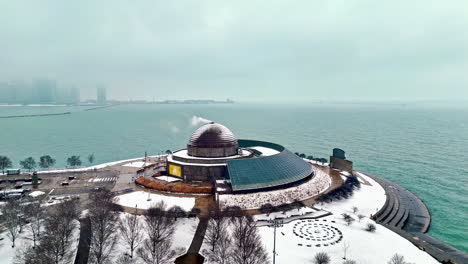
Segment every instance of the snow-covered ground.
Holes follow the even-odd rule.
[[[270,148],[258,146],[253,146],[255,147],[249,147],[250,149],[254,149],[262,153],[261,157],[262,156],[271,156],[279,153],[279,151]]]
[[[30,193],[29,196],[32,197],[36,197],[40,196],[45,195],[45,192],[41,191],[34,191]]]
[[[123,165],[122,166],[128,167],[132,167],[139,168],[150,165],[151,163],[152,165],[152,163],[140,161],[133,161],[135,162],[131,162]]]
[[[174,182],[181,181],[181,179],[173,177],[165,176],[158,176],[160,177],[156,177],[156,179],[168,182]]]
[[[112,166],[123,163],[132,163],[132,161],[135,165],[139,160],[142,164],[143,162],[141,161],[145,158],[143,157],[138,157],[140,158],[136,158],[130,159],[117,161],[100,164],[94,166],[72,169],[74,168],[64,169],[58,169],[43,171],[38,171],[38,174],[59,173],[66,172],[79,172],[88,171],[92,170],[105,168],[111,166]],[[153,158],[165,156],[167,155],[157,155],[155,156],[148,156],[149,158]]]
[[[150,193],[142,191],[138,191],[117,196],[118,199],[117,204],[127,207],[133,208],[148,209],[152,205],[156,204],[160,201],[164,201],[168,208],[176,205],[179,206],[186,211],[190,211],[195,204],[195,198],[191,197],[178,197],[162,195]]]
[[[199,218],[181,218],[176,221],[174,233],[173,232],[172,247],[173,249],[178,248],[183,248],[185,252],[189,247],[191,243],[196,230],[196,228],[199,222]],[[125,243],[119,235],[117,241],[113,255],[113,263],[115,263],[120,255],[126,252],[129,253],[129,249]],[[140,222],[144,227],[144,216],[138,216]],[[122,218],[129,213],[121,213],[120,217]],[[137,260],[137,261],[133,263],[143,263]],[[144,231],[143,234],[145,236]]]
[[[315,212],[317,211],[307,207],[303,207],[303,208],[291,210],[284,212],[276,212],[268,214],[269,215],[265,214],[256,215],[253,217],[256,221],[263,220],[270,220],[282,218],[287,218],[295,216],[305,216]]]
[[[383,188],[370,178],[363,176],[372,186],[362,185],[361,189],[355,191],[351,198],[344,200],[315,206],[332,212],[333,215],[315,220],[306,221],[297,220],[279,227],[277,231],[277,252],[276,263],[281,264],[298,263],[296,264],[310,263],[316,253],[321,252],[328,253],[331,257],[331,263],[342,263],[345,245],[348,245],[346,257],[362,264],[377,264],[386,263],[396,253],[403,255],[407,261],[420,264],[432,264],[438,262],[425,252],[421,250],[402,237],[381,225],[377,225],[377,230],[373,233],[365,231],[366,223],[375,223],[368,217],[384,205],[386,197]],[[259,227],[262,240],[270,255],[273,250],[273,229],[269,227]],[[341,213],[347,213],[357,220],[348,227],[342,218]],[[322,237],[320,241],[307,240],[307,238]],[[367,217],[359,221],[357,215],[361,214]],[[357,206],[358,210],[355,215],[352,210],[353,206]],[[343,239],[336,243],[341,235]],[[323,241],[323,237],[330,239]],[[320,243],[320,247],[315,246]],[[340,235],[337,230],[341,231]]]
[[[32,237],[29,225],[25,225],[23,228],[23,231],[19,236],[15,242],[15,248],[12,248],[10,239],[7,236],[7,231],[0,234],[0,238],[3,238],[3,240],[0,240],[0,264],[9,264],[14,263],[14,260],[17,253],[33,245]],[[73,249],[73,254],[72,261],[74,261],[78,247],[80,226],[79,222],[76,220],[77,227],[73,233],[71,239],[70,238],[71,243],[70,248]],[[41,233],[43,230],[41,228]]]

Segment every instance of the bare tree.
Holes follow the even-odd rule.
[[[330,256],[326,253],[322,252],[318,252],[314,257],[313,262],[315,264],[329,264],[330,262]]]
[[[2,170],[3,175],[5,172],[4,170],[11,167],[12,165],[12,163],[10,159],[6,156],[0,156],[0,170]]]
[[[29,219],[30,223],[29,227],[31,231],[33,243],[33,250],[36,246],[36,242],[38,238],[40,235],[41,228],[43,224],[43,222],[46,216],[45,211],[43,207],[41,207],[41,203],[38,201],[31,201],[26,205],[25,210],[25,214],[28,219]]]
[[[255,222],[251,218],[247,216],[243,216],[232,219],[232,249],[231,253],[232,259],[232,263],[241,264],[262,264],[268,262],[268,257],[266,251],[263,247]]]
[[[171,250],[172,242],[172,236],[175,224],[174,220],[166,215],[166,204],[162,201],[148,209],[145,215],[145,229],[148,237],[143,242],[142,246],[137,251],[140,258],[147,264],[167,264],[176,254],[176,250]]]
[[[359,223],[363,218],[365,218],[365,216],[361,214],[358,214]]]
[[[224,217],[224,215],[222,211],[221,211],[219,207],[217,207],[211,212],[210,217],[205,235],[205,239],[204,240],[206,244],[210,245],[211,249],[211,251],[214,251],[216,245],[221,238],[223,234],[227,233],[228,223],[228,218]]]
[[[356,220],[354,218],[350,217],[344,219],[348,226],[349,226]]]
[[[20,232],[20,228],[19,223],[20,225],[19,205],[18,201],[14,199],[9,199],[6,203],[2,208],[2,214],[3,224],[7,230],[7,236],[10,240],[12,243],[12,248],[16,247],[15,246],[15,242]]]
[[[29,158],[24,159],[26,160],[20,161],[20,165],[25,169],[28,169],[30,171],[36,167],[36,162],[33,157],[27,157]]]
[[[91,226],[91,233],[92,231],[90,250],[90,258],[97,264],[105,263],[111,255],[116,242],[118,226],[118,214],[115,210],[114,202],[114,198],[111,192],[105,189],[98,190],[100,191],[95,192],[90,195],[90,202],[88,206],[89,210],[89,215]]]
[[[52,157],[48,155],[45,155],[40,157],[39,165],[41,168],[48,169],[55,164],[56,160],[52,158]]]
[[[218,264],[227,264],[232,263],[231,260],[231,243],[232,243],[230,235],[228,231],[223,233],[222,232],[221,236],[215,246],[214,250],[203,250],[203,254],[207,257],[210,262]]]
[[[130,251],[130,256],[129,254],[130,259],[133,259],[134,251],[139,246],[143,239],[142,232],[142,225],[137,215],[133,214],[126,214],[120,219],[119,226],[120,236],[126,244]]]
[[[28,263],[47,264],[51,263],[58,264],[63,264],[71,262],[73,252],[70,247],[72,234],[77,228],[78,207],[77,202],[72,200],[73,201],[66,201],[57,205],[50,210],[44,222],[44,232],[38,239],[38,243],[35,248],[27,249],[25,254],[20,259],[22,263]]]
[[[175,221],[178,218],[186,217],[187,215],[186,211],[185,211],[179,206],[176,205],[172,207],[167,211],[167,216],[170,217],[174,218]]]
[[[387,263],[390,264],[413,264],[411,263],[410,263],[405,260],[404,256],[397,254],[396,252],[392,257]]]

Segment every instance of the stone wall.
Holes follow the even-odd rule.
[[[351,174],[352,172],[353,168],[353,164],[352,161],[342,159],[332,156],[330,156],[330,167],[341,170],[350,172]]]

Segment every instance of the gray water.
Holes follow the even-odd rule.
[[[97,163],[143,156],[146,150],[150,154],[157,154],[168,149],[184,148],[190,134],[196,127],[190,125],[191,116],[199,116],[222,123],[231,129],[238,138],[256,139],[279,143],[294,151],[301,152],[319,157],[328,157],[334,147],[344,148],[357,169],[383,177],[402,185],[420,197],[428,207],[432,216],[431,235],[464,251],[468,252],[468,194],[468,107],[453,107],[386,105],[327,105],[323,104],[295,106],[287,105],[253,105],[235,104],[231,105],[124,105],[92,111],[82,111],[87,107],[0,107],[0,116],[64,112],[71,111],[72,115],[6,119],[0,119],[0,155],[9,156],[18,168],[20,160],[30,156],[37,158],[47,153],[57,159],[56,167],[65,167],[66,158],[72,155],[81,155],[83,162],[88,154],[94,153]]]

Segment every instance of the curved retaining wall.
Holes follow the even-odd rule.
[[[468,263],[468,254],[461,251],[441,241],[426,234],[430,226],[431,219],[429,211],[422,201],[415,195],[400,185],[367,173],[362,173],[379,183],[385,190],[387,199],[383,207],[373,217],[375,221],[383,225],[406,239],[414,244],[422,250],[425,251],[441,263],[464,264]]]

